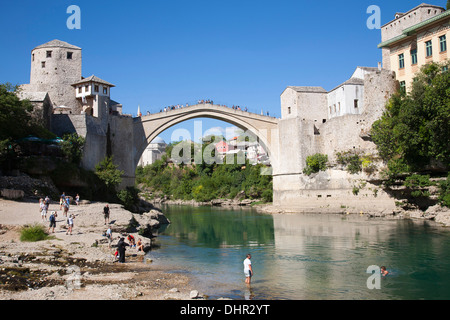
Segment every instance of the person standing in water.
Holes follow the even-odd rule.
[[[251,255],[249,254],[247,254],[246,258],[243,262],[244,266],[244,272],[246,279],[245,278],[245,283],[249,285],[251,282],[251,278],[253,275],[254,274],[252,268],[251,259]]]

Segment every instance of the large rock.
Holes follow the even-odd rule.
[[[435,221],[439,223],[441,223],[445,226],[450,226],[450,208],[442,206],[438,204],[428,208],[425,213],[425,215],[429,216],[433,216]]]
[[[25,194],[23,190],[7,189],[2,189],[1,192],[1,196],[7,199],[15,200],[18,199],[22,199],[25,195]]]

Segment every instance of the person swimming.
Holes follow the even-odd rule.
[[[387,271],[385,266],[382,266],[380,269],[381,274],[384,276],[385,276],[390,272]]]

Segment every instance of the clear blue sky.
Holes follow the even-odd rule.
[[[391,20],[396,12],[405,12],[423,2],[410,0],[390,1],[362,0],[340,1],[263,0],[191,1],[169,0],[105,1],[28,0],[5,1],[1,3],[0,22],[2,33],[2,49],[0,53],[0,83],[9,82],[16,84],[29,83],[30,53],[34,47],[54,39],[62,40],[83,48],[83,76],[87,77],[93,74],[116,85],[111,92],[111,98],[123,104],[125,113],[136,114],[138,105],[144,114],[147,110],[155,112],[168,105],[211,99],[221,104],[245,106],[253,112],[269,111],[271,115],[280,117],[280,95],[287,86],[321,86],[328,91],[348,79],[357,66],[376,66],[381,59],[381,50],[376,47],[381,40],[380,30],[367,29],[366,22],[370,15],[365,12],[371,4],[381,8],[381,25]],[[81,30],[69,30],[65,24],[70,15],[65,11],[73,3],[81,8]],[[229,126],[224,123],[211,120],[204,124],[204,130],[210,126]],[[445,7],[447,0],[435,0],[427,3]],[[169,130],[161,135],[166,141],[171,139]],[[191,126],[185,123],[181,127]]]

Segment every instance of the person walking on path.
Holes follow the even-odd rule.
[[[108,204],[106,204],[103,210],[105,221],[105,226],[108,222],[109,225],[110,209]]]
[[[63,216],[68,217],[68,213],[70,205],[70,198],[67,196],[63,201]]]
[[[56,221],[57,213],[54,211],[53,210],[49,218],[50,225],[49,223],[48,233],[50,233],[50,229],[52,229],[52,233],[54,233],[54,230],[56,226]]]
[[[42,198],[41,197],[39,201],[40,209],[40,210],[42,221],[46,221],[46,214],[47,214],[45,206],[44,199]]]
[[[64,191],[60,197],[60,210],[62,210],[63,206],[66,196],[65,197],[65,193]]]
[[[67,229],[66,235],[68,234],[72,235],[72,233],[74,222],[74,218],[72,214],[68,217],[67,221],[68,225],[68,231]]]
[[[246,278],[245,281],[246,284],[250,285],[251,281],[251,277],[253,276],[253,273],[251,261],[251,255],[249,254],[247,254],[246,258],[243,263],[244,265],[244,273]]]

